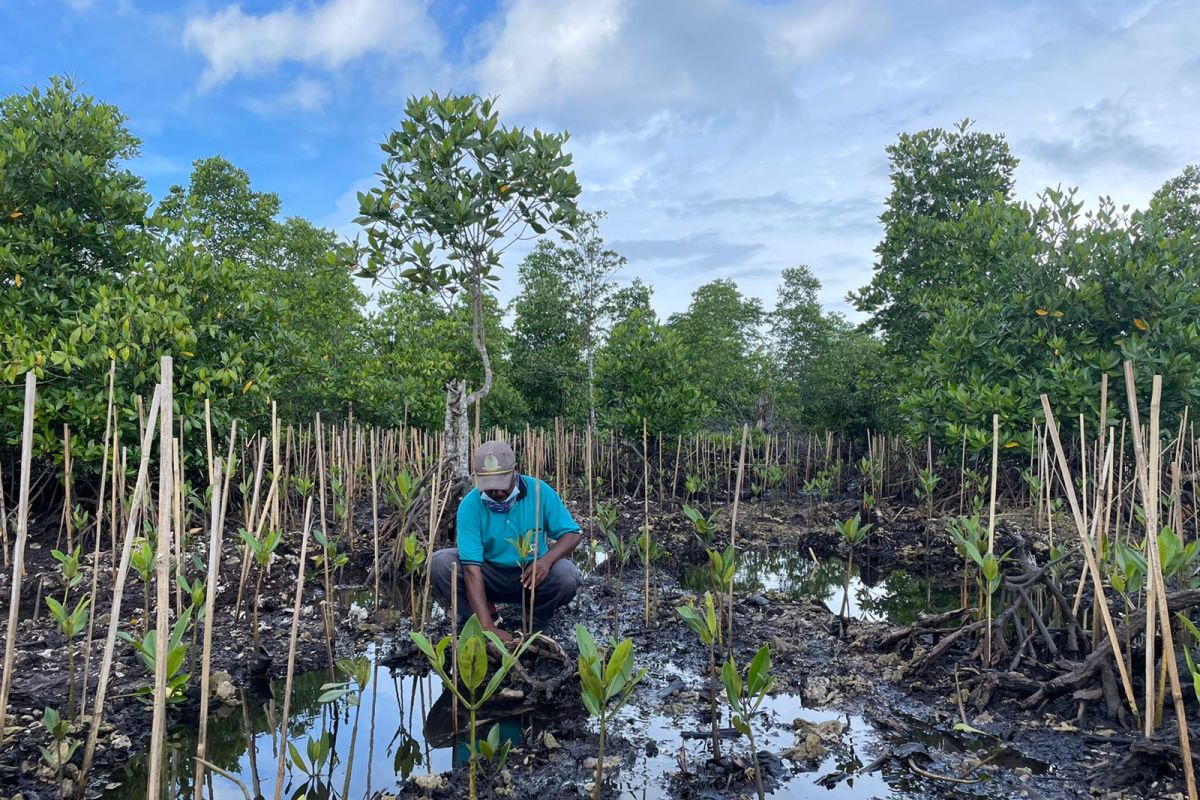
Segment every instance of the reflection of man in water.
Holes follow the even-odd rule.
[[[526,603],[534,586],[533,630],[544,628],[558,608],[573,599],[582,577],[568,556],[581,542],[580,528],[553,489],[546,482],[519,473],[511,446],[498,440],[482,443],[474,454],[473,465],[476,487],[462,500],[457,513],[457,547],[434,552],[430,567],[432,588],[442,602],[449,606],[451,573],[456,561],[459,565],[458,596],[459,624],[465,622],[474,612],[484,629],[493,631],[506,643],[513,637],[495,625],[495,603]],[[536,554],[522,562],[516,546],[517,540],[535,530]]]
[[[458,719],[460,727],[455,729],[452,709],[455,700],[450,690],[444,690],[430,708],[425,722],[424,739],[431,748],[451,748],[452,768],[468,763],[470,755],[466,710],[460,706]],[[515,748],[522,744],[524,729],[528,726],[532,728],[538,723],[531,715],[520,715],[520,704],[506,706],[502,703],[489,703],[490,716],[485,713],[477,722],[477,736],[485,737],[493,724],[498,725],[501,745],[507,741]]]

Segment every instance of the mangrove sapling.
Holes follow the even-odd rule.
[[[711,751],[713,759],[720,759],[719,716],[717,706],[717,692],[718,673],[716,662],[716,650],[719,642],[721,626],[715,609],[712,592],[705,592],[703,615],[691,604],[677,608],[677,612],[689,627],[709,649],[709,681],[711,732]]]
[[[508,738],[501,739],[500,723],[492,724],[486,737],[477,741],[478,754],[481,759],[489,765],[488,771],[492,781],[505,769],[512,743],[512,739]]]
[[[685,503],[689,501],[700,492],[703,487],[702,481],[700,477],[689,473],[685,478],[684,486],[685,488]]]
[[[325,592],[323,602],[323,624],[325,632],[328,665],[331,676],[334,666],[333,649],[333,584],[331,576],[331,567],[339,569],[349,562],[348,555],[338,552],[338,541],[336,537],[327,536],[323,531],[313,529],[312,536],[319,546],[312,556],[314,566],[321,567],[323,571]]]
[[[537,557],[538,546],[535,531],[532,529],[516,537],[508,539],[517,552],[519,566],[523,569],[527,568]],[[522,590],[521,597],[521,623],[522,631],[527,635],[532,633],[533,619],[533,598],[526,602],[526,593]],[[537,588],[535,584],[531,586],[531,592]]]
[[[476,616],[472,615],[458,634],[457,645],[454,652],[459,680],[451,678],[446,656],[452,642],[451,636],[444,637],[434,646],[423,634],[413,631],[409,635],[458,702],[467,709],[469,716],[469,797],[473,800],[477,799],[476,778],[477,745],[476,720],[478,711],[498,690],[504,679],[527,649],[540,637],[536,632],[523,640],[511,653],[493,631],[484,631]],[[484,685],[488,669],[487,653],[489,643],[501,659],[490,680]]]
[[[595,512],[595,524],[604,540],[608,542],[610,559],[617,556],[618,552],[624,550],[624,544],[617,531],[617,510],[612,502],[601,502],[596,505]],[[606,580],[611,580],[611,563],[606,559]]]
[[[239,536],[252,553],[254,562],[258,565],[255,588],[255,595],[252,612],[252,632],[253,646],[256,653],[260,650],[260,636],[258,615],[261,599],[261,587],[267,569],[281,540],[282,532],[277,530],[268,531],[261,539],[257,539],[243,528],[238,530]]]
[[[422,572],[426,558],[426,549],[415,532],[404,537],[403,544],[403,563],[409,586],[410,615],[414,629],[418,626],[419,608],[416,597],[416,584]]]
[[[46,707],[43,713],[42,723],[52,740],[52,748],[39,746],[39,750],[46,765],[55,771],[56,781],[61,797],[66,797],[73,785],[68,782],[65,786],[63,779],[64,769],[82,742],[68,738],[70,725],[67,719],[63,719],[54,708]]]
[[[839,620],[844,620],[849,608],[849,590],[851,577],[853,569],[853,561],[855,549],[866,537],[873,528],[873,523],[861,523],[859,515],[855,515],[844,521],[834,523],[835,528],[847,546],[848,555],[844,583],[843,602],[839,612]]]
[[[702,545],[707,548],[712,546],[716,531],[715,521],[717,516],[717,511],[707,518],[698,510],[685,504],[682,511],[692,524],[695,534]]]
[[[590,714],[597,718],[599,726],[599,745],[594,783],[593,798],[599,800],[602,791],[607,723],[629,699],[634,688],[648,674],[645,668],[634,673],[634,656],[632,640],[625,639],[615,646],[611,654],[599,650],[590,633],[583,626],[576,624],[575,629],[577,642],[580,653],[578,661],[582,698]]]
[[[74,640],[86,627],[90,598],[86,596],[79,600],[73,611],[68,612],[65,606],[54,598],[48,596],[45,601],[58,628],[66,641],[68,660],[68,719],[73,719],[75,710],[75,647]]]
[[[361,700],[372,676],[372,664],[366,656],[353,659],[339,659],[336,663],[337,670],[346,679],[340,682],[325,683],[321,688],[322,692],[318,699],[318,703],[334,703],[345,697],[349,705],[355,707],[355,718],[350,741],[342,797],[350,797],[350,780],[353,769],[353,761],[362,706]]]
[[[329,789],[323,785],[321,776],[327,766],[331,770],[340,760],[333,750],[333,739],[329,732],[323,730],[317,738],[307,737],[305,749],[303,756],[293,742],[287,741],[288,755],[295,766],[305,777],[305,781],[292,796],[293,800],[303,800],[309,797],[322,797],[329,796]]]
[[[927,518],[932,519],[934,515],[933,505],[935,489],[941,478],[931,469],[922,468],[918,472],[918,484],[916,490],[918,497],[926,502]]]
[[[143,593],[143,613],[141,623],[142,631],[144,636],[148,629],[150,592],[151,584],[154,574],[154,547],[148,537],[139,537],[134,540],[130,554],[129,566],[132,568],[142,585]]]
[[[192,616],[192,607],[188,606],[179,617],[171,629],[166,651],[165,689],[166,687],[166,703],[178,703],[185,699],[190,674],[182,671],[190,644],[184,638]],[[131,645],[151,674],[156,675],[157,659],[157,631],[152,629],[140,640],[126,632],[119,632],[118,636]],[[148,702],[152,702],[154,691],[152,685],[140,689],[135,693],[146,698]]]
[[[961,607],[965,609],[969,604],[968,590],[970,575],[970,566],[973,559],[971,555],[972,551],[977,554],[987,549],[987,530],[983,527],[979,514],[975,514],[969,517],[963,516],[952,519],[947,530],[955,544],[956,551],[963,560],[963,570],[960,597]]]
[[[759,800],[765,800],[765,796],[757,750],[751,720],[761,706],[774,683],[774,678],[769,674],[771,665],[769,645],[764,645],[758,651],[749,664],[744,682],[732,658],[728,658],[722,667],[721,678],[726,691],[727,700],[733,713],[732,724],[737,731],[748,737],[750,744],[755,785]]]

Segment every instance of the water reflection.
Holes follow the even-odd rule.
[[[286,741],[279,736],[283,681],[272,682],[257,698],[242,696],[237,706],[216,706],[209,719],[206,760],[239,779],[253,796],[273,796],[280,753],[287,759],[283,797],[295,798],[370,797],[376,791],[392,791],[411,775],[441,773],[466,762],[469,752],[465,710],[459,713],[456,724],[452,698],[436,676],[409,676],[375,663],[367,687],[331,704],[318,702],[329,674],[322,670],[295,677]],[[195,782],[196,728],[176,728],[168,735],[162,798],[192,797]],[[509,705],[490,705],[482,711],[478,725],[479,736],[485,736],[493,724],[499,724],[501,736],[517,747],[525,736],[536,733],[544,722]],[[146,796],[147,758],[144,753],[128,762],[110,777],[110,783],[119,783],[102,796],[112,800]],[[217,800],[243,800],[242,790],[228,779],[205,770],[206,795]],[[328,752],[322,755],[322,741],[325,734]],[[357,705],[348,699],[361,696]]]
[[[820,598],[834,614],[842,610],[846,576],[845,561],[835,558],[816,561],[799,551],[785,548],[741,551],[735,581],[735,590],[740,593],[774,591],[794,600],[808,597]],[[959,593],[955,586],[939,586],[931,579],[924,579],[903,570],[893,570],[883,575],[869,564],[861,565],[856,561],[850,578],[847,616],[867,621],[884,621],[900,625],[911,624],[919,615],[951,610],[959,606]],[[707,564],[685,567],[682,584],[689,589],[703,591],[709,588]]]

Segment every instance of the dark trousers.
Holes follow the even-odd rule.
[[[569,558],[562,558],[553,565],[548,575],[536,589],[533,612],[535,630],[545,627],[557,609],[568,602],[575,596],[581,581],[581,572]],[[431,558],[430,573],[432,591],[449,610],[452,572],[456,565],[458,570],[457,589],[458,621],[460,625],[470,618],[472,611],[467,594],[462,566],[458,561],[457,548],[447,548],[436,551]],[[528,601],[528,594],[520,584],[522,568],[501,566],[485,562],[481,568],[486,596],[489,602],[519,604]]]

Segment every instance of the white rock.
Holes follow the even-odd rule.
[[[431,791],[444,788],[448,783],[446,777],[441,774],[436,774],[432,775],[420,775],[416,776],[412,779],[414,784],[419,788],[426,791]]]

